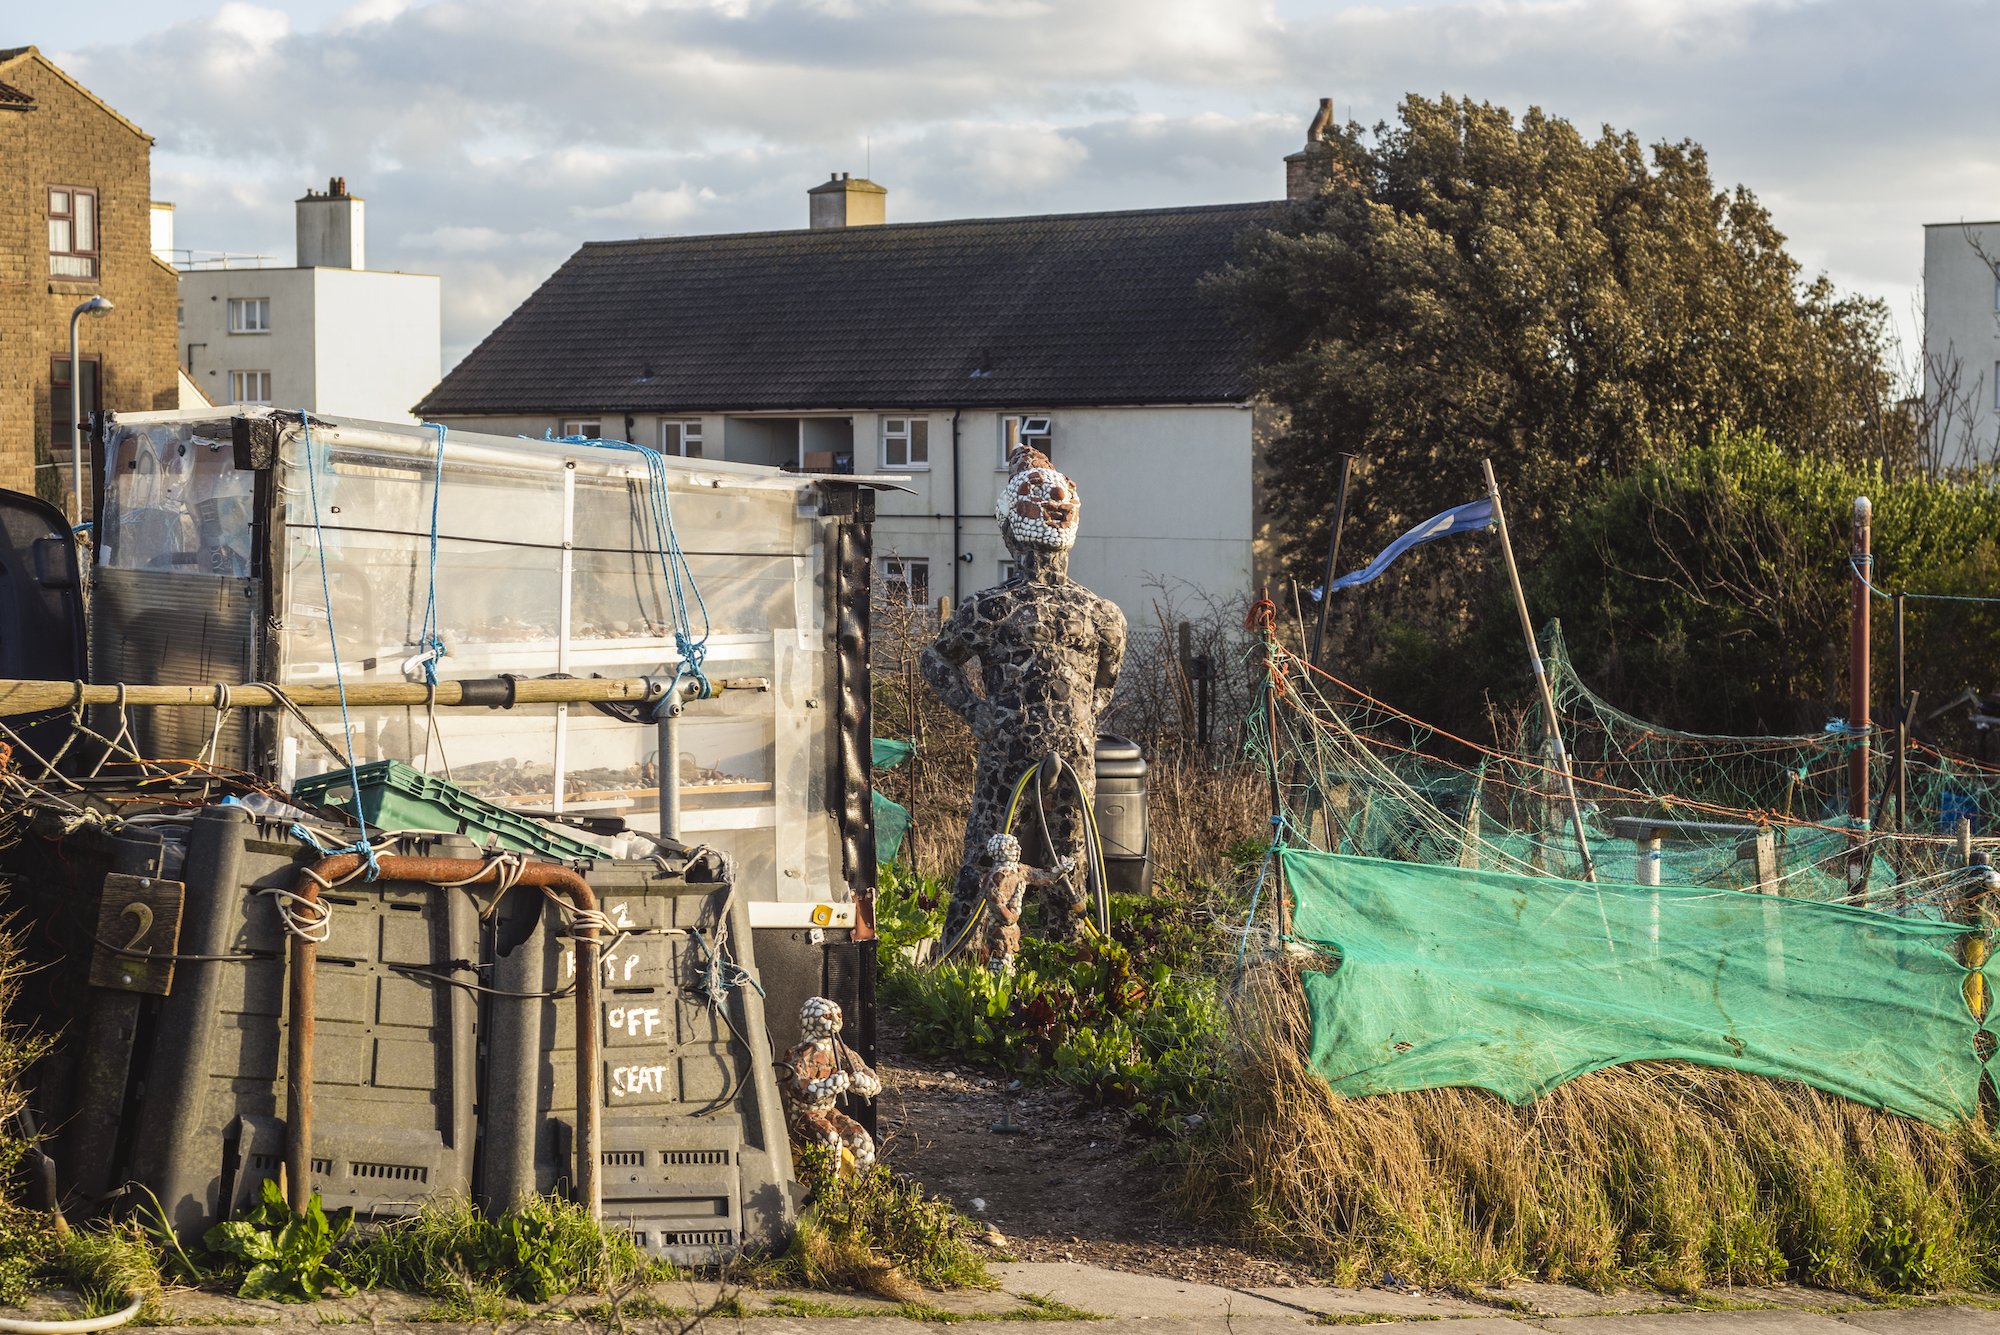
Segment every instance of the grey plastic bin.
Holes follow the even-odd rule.
[[[1095,750],[1096,786],[1094,807],[1106,863],[1106,877],[1109,889],[1115,893],[1146,894],[1150,888],[1149,799],[1147,785],[1148,765],[1138,744],[1117,735],[1099,734]]]
[[[747,909],[727,884],[689,883],[642,863],[597,862],[585,871],[609,920],[627,934],[602,951],[599,1004],[602,1047],[601,1177],[605,1222],[628,1230],[648,1253],[687,1264],[784,1246],[796,1216],[791,1158],[761,995],[746,981],[729,986],[718,1009],[707,994],[710,952],[726,927],[728,957],[754,980],[756,965]],[[575,1126],[573,954],[541,900],[515,890],[500,909],[498,931],[502,946],[519,939],[491,970],[493,988],[525,996],[488,998],[487,1061],[482,1126],[481,1196],[490,1209],[502,1209],[530,1195],[567,1189],[573,1171]]]
[[[237,806],[205,808],[193,822],[185,870],[186,891],[179,951],[190,955],[251,954],[247,960],[182,965],[171,993],[159,1002],[151,1040],[135,1053],[133,1140],[127,1175],[155,1190],[177,1230],[189,1237],[254,1200],[262,1180],[276,1177],[283,1157],[287,1028],[284,941],[276,910],[261,888],[294,886],[302,848],[281,823],[259,819]],[[395,965],[440,968],[478,955],[477,911],[465,892],[404,883],[356,880],[323,895],[332,908],[331,936],[319,949],[313,1182],[329,1209],[350,1205],[363,1216],[408,1215],[426,1197],[469,1194],[473,1170],[476,1010],[471,992],[413,976]],[[423,851],[471,855],[464,839],[425,843]],[[97,992],[100,1001],[115,1005],[120,994]]]

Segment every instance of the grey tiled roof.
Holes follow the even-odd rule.
[[[420,415],[837,408],[930,408],[1244,401],[1249,393],[1240,337],[1196,283],[1229,261],[1242,231],[1270,218],[1281,204],[1247,204],[591,243],[582,247],[416,406]]]
[[[4,82],[0,82],[0,107],[29,108],[36,106],[34,98],[29,93]]]

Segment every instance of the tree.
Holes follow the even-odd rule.
[[[1913,474],[1893,478],[1881,465],[1805,459],[1754,433],[1733,436],[1651,463],[1606,487],[1572,514],[1533,576],[1540,602],[1561,612],[1569,645],[1584,681],[1622,707],[1668,726],[1741,734],[1807,732],[1848,713],[1849,523],[1854,497],[1872,498],[1875,563],[1870,577],[1877,588],[1957,595],[1990,593],[2000,560],[2000,489],[1987,481],[1954,482]],[[2000,651],[2000,607],[1988,603],[1913,601],[1908,619],[1909,685],[1940,706],[1968,686],[1992,689],[1986,668]],[[1877,602],[1875,649],[1876,717],[1891,717],[1894,663],[1887,602]],[[1970,740],[1947,727],[1940,739],[1963,746]]]

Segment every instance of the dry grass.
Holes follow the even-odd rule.
[[[1389,1270],[1430,1283],[1484,1283],[1531,1275],[1599,1287],[1636,1280],[1683,1293],[1711,1284],[1769,1282],[1788,1277],[1861,1294],[1989,1286],[2000,1280],[2000,1141],[1982,1127],[1934,1128],[1805,1087],[1707,1068],[1651,1063],[1585,1075],[1524,1109],[1467,1088],[1351,1099],[1337,1097],[1306,1063],[1309,1027],[1292,971],[1268,965],[1246,978],[1237,1003],[1233,1083],[1213,1135],[1189,1150],[1178,1198],[1189,1212],[1231,1227],[1242,1239],[1352,1280]]]

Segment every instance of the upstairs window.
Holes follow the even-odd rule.
[[[1020,442],[1053,458],[1053,419],[1047,415],[1022,414],[1000,417],[999,422],[999,469],[1008,468],[1008,423],[1018,423]]]
[[[566,438],[603,439],[601,419],[565,419],[561,424],[559,435]]]
[[[696,459],[703,458],[703,422],[699,419],[678,419],[661,421],[661,453]]]
[[[229,374],[231,401],[240,404],[270,404],[272,400],[270,371],[266,370],[231,370]]]
[[[93,188],[51,187],[49,192],[48,223],[51,277],[95,279],[98,275],[97,193]]]
[[[882,422],[882,467],[889,469],[927,469],[929,465],[928,450],[928,419],[921,417],[883,417]]]
[[[881,566],[883,580],[882,595],[886,601],[917,607],[926,605],[929,600],[929,581],[930,565],[928,559],[917,558],[890,557],[882,559]]]
[[[270,320],[269,299],[264,297],[252,298],[231,298],[228,303],[229,332],[233,334],[260,334],[269,333],[271,329]]]

